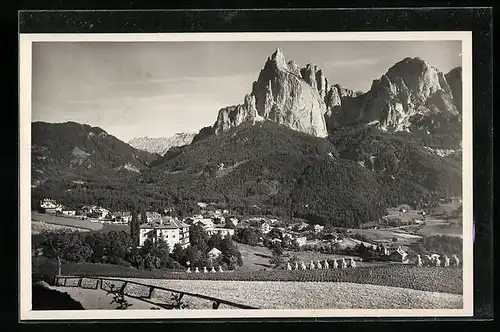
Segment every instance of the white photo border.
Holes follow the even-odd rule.
[[[182,319],[281,318],[390,317],[473,317],[473,310],[473,192],[472,97],[472,31],[426,31],[424,32],[347,32],[279,33],[270,32],[260,33],[127,33],[117,34],[111,33],[69,34],[19,34],[19,63],[20,145],[19,186],[20,198],[19,243],[19,265],[20,271],[19,304],[20,320],[96,320],[127,319]],[[462,81],[463,103],[462,122],[463,154],[462,158],[463,233],[463,309],[356,309],[254,310],[131,310],[67,310],[33,311],[31,307],[31,210],[31,135],[32,43],[37,42],[174,42],[203,41],[394,41],[462,41]]]

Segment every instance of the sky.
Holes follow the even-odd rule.
[[[385,73],[392,65],[406,57],[420,57],[445,73],[461,64],[461,41],[370,41],[252,42],[198,42],[43,42],[33,43],[32,91],[32,121],[59,122],[73,121],[100,127],[109,133],[126,142],[140,136],[167,137],[179,132],[196,132],[203,127],[214,123],[221,108],[242,103],[246,94],[251,92],[252,82],[256,80],[267,59],[277,47],[281,49],[287,61],[293,60],[301,67],[309,63],[318,64],[331,84],[338,84],[354,90],[368,91],[373,81]]]

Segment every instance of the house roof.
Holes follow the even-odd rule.
[[[210,219],[198,219],[193,222],[195,223],[202,223],[204,225],[213,225],[213,221]]]
[[[172,229],[185,228],[189,227],[188,225],[182,222],[177,219],[173,218],[163,217],[165,218],[157,218],[150,222],[145,224],[140,225],[140,228],[147,229]]]
[[[210,254],[220,254],[221,252],[221,251],[214,247],[215,248],[213,248],[207,253]]]
[[[235,230],[231,228],[229,228],[215,227],[211,227],[206,230],[208,231],[226,231],[230,232]]]

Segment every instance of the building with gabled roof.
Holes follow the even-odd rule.
[[[142,247],[147,239],[148,240],[155,242],[160,238],[167,243],[171,253],[173,250],[175,245],[178,243],[184,248],[189,245],[189,226],[176,218],[168,217],[160,217],[150,222],[140,225],[139,244]]]
[[[214,247],[214,248],[211,249],[207,254],[209,258],[214,259],[218,258],[220,256],[221,252],[220,250]]]

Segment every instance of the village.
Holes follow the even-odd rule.
[[[181,218],[173,215],[174,208],[168,208],[160,213],[156,211],[145,211],[137,215],[139,222],[139,247],[143,247],[147,240],[155,242],[160,239],[167,243],[171,253],[176,245],[180,245],[184,250],[190,246],[190,229],[191,225],[199,225],[209,237],[217,234],[222,238],[229,237],[251,253],[247,255],[259,256],[251,251],[258,247],[272,248],[277,246],[305,259],[303,261],[291,260],[282,263],[280,268],[290,270],[299,269],[338,268],[356,267],[356,261],[364,266],[373,262],[439,266],[459,265],[459,258],[454,254],[441,256],[438,252],[424,255],[415,254],[414,249],[421,237],[413,230],[424,227],[429,222],[442,222],[429,217],[429,211],[413,210],[407,205],[388,210],[388,215],[378,221],[364,224],[358,229],[347,229],[327,227],[317,224],[311,225],[303,221],[295,222],[267,216],[259,217],[254,216],[244,217],[233,214],[227,209],[218,208],[215,203],[198,202],[199,213]],[[60,216],[58,223],[78,229],[78,225],[73,225],[72,221],[85,222],[90,224],[113,225],[121,226],[126,231],[132,220],[132,213],[128,211],[111,211],[99,206],[83,206],[78,209],[70,209],[47,197],[40,202],[39,211],[48,216]],[[207,254],[212,258],[217,258],[221,252],[215,246]],[[330,254],[336,254],[338,258],[327,262]],[[450,202],[455,205],[461,202],[455,198]],[[192,267],[197,272],[204,267]],[[187,272],[192,272],[189,266]]]

